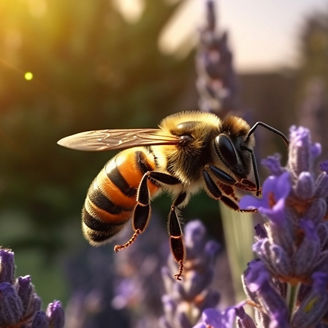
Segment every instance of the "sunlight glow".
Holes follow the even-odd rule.
[[[25,72],[24,76],[25,80],[30,81],[33,79],[33,73],[31,72]]]
[[[128,22],[133,23],[137,21],[142,13],[144,8],[144,5],[143,0],[115,0],[114,2],[120,12],[123,16]]]

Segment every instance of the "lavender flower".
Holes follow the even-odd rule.
[[[215,309],[209,308],[211,309],[206,309],[202,314],[202,319],[201,317],[202,322],[193,327],[196,328],[209,328],[207,327],[216,328],[229,328],[233,327],[233,323],[235,322],[236,313],[234,308],[229,308],[224,311],[221,312]]]
[[[232,63],[232,54],[227,44],[228,40],[227,31],[220,35],[215,31],[216,23],[214,4],[214,0],[207,0],[207,14],[206,25],[201,29],[199,46],[196,58],[196,66],[198,77],[196,85],[200,96],[199,106],[202,111],[208,111],[223,116],[229,111],[235,109],[237,106],[236,96],[237,92],[236,81],[236,77]]]
[[[14,274],[15,273],[14,254],[13,252],[7,249],[0,249],[0,327],[35,328],[62,328],[64,325],[64,313],[60,301],[55,301],[48,305],[46,313],[41,310],[41,301],[34,290],[34,286],[32,285],[30,276],[18,277],[16,280]]]
[[[199,220],[195,220],[188,223],[185,227],[185,235],[186,257],[184,275],[182,283],[173,278],[173,274],[176,270],[176,265],[170,256],[167,267],[162,268],[162,272],[166,293],[162,298],[165,316],[161,317],[161,326],[167,328],[191,328],[198,320],[203,310],[207,308],[216,306],[219,300],[219,296],[218,292],[214,291],[209,287],[214,275],[214,268],[215,260],[219,250],[219,246],[216,242],[207,240],[205,227]],[[209,311],[204,314],[205,320],[214,316]]]
[[[167,236],[160,223],[161,221],[154,212],[151,223],[140,240],[120,254],[115,258],[116,262],[115,268],[116,274],[114,278],[114,296],[111,302],[112,307],[118,310],[128,310],[132,327],[153,327],[158,325],[158,318],[162,311],[161,295],[163,291],[159,282],[161,273],[161,268],[165,262],[168,254],[168,245]],[[129,234],[130,230],[125,232]]]
[[[251,262],[243,276],[244,287],[249,299],[255,304],[256,324],[266,327],[321,327],[323,317],[328,314],[328,220],[327,222],[328,177],[325,164],[321,165],[321,170],[315,170],[315,161],[321,153],[321,145],[312,143],[309,130],[305,128],[292,126],[290,132],[289,160],[286,167],[281,167],[279,157],[271,157],[263,162],[270,170],[272,175],[264,182],[262,200],[251,196],[244,196],[240,202],[240,208],[256,208],[265,219],[265,223],[256,229],[256,241],[253,246],[253,251],[258,255],[258,260]]]
[[[212,308],[207,309],[202,312],[201,322],[194,326],[193,328],[232,328],[236,327],[241,328],[256,328],[253,320],[245,311],[243,307],[246,304],[243,301],[242,303],[233,307],[229,307],[223,311],[220,311],[216,309]]]

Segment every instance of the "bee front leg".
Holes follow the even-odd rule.
[[[239,207],[238,203],[234,200],[224,195],[218,186],[214,181],[208,172],[204,169],[202,172],[203,177],[208,192],[212,198],[222,201],[224,204],[236,211],[250,211],[248,210],[241,210]]]
[[[143,176],[139,185],[136,198],[137,203],[134,209],[132,221],[132,227],[134,232],[131,238],[125,243],[121,245],[115,245],[114,250],[116,252],[128,247],[135,241],[138,235],[144,231],[148,224],[151,213],[150,196],[148,186],[148,180],[165,184],[172,185],[181,183],[181,181],[173,176],[165,173],[152,171],[147,171]]]

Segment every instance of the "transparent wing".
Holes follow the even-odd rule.
[[[86,151],[102,151],[120,149],[150,145],[173,145],[178,143],[179,137],[169,134],[164,133],[161,129],[109,129],[107,130],[98,130],[82,132],[60,139],[57,143],[61,146],[72,149]]]

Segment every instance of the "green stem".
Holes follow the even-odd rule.
[[[286,300],[289,312],[289,318],[290,320],[292,316],[296,307],[297,298],[301,284],[299,283],[295,285],[288,283],[287,286],[287,291]]]
[[[238,302],[245,299],[245,295],[241,280],[241,276],[247,267],[247,263],[253,259],[252,247],[253,239],[253,219],[251,213],[247,213],[234,211],[223,204],[220,204],[221,215],[223,226],[226,246],[235,294],[236,301]]]

